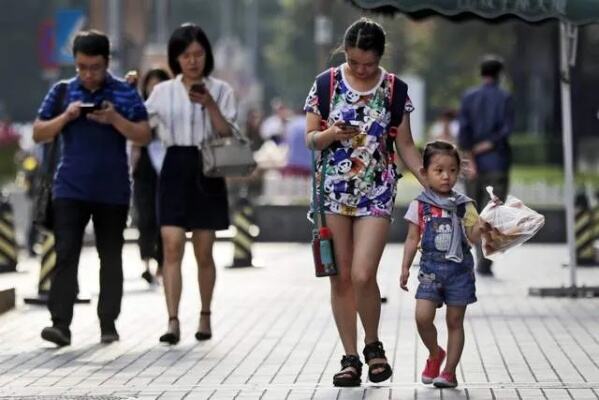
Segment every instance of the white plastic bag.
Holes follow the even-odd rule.
[[[486,189],[491,197],[491,201],[486,206],[481,213],[480,216],[489,232],[482,237],[482,246],[485,257],[489,257],[506,251],[525,242],[531,238],[541,229],[544,224],[545,220],[544,216],[529,208],[520,200],[514,196],[508,195],[506,202],[502,204],[493,193],[493,188],[489,185]]]

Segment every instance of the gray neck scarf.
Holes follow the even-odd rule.
[[[450,247],[445,256],[446,259],[457,263],[461,263],[463,259],[463,255],[461,243],[465,240],[463,231],[457,211],[458,206],[469,202],[473,202],[473,200],[466,196],[453,190],[448,197],[441,196],[429,189],[425,189],[417,198],[417,200],[448,211],[450,213],[452,224],[452,234],[450,243]]]

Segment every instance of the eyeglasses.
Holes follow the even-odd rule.
[[[76,69],[77,73],[82,74],[88,73],[93,74],[98,74],[104,71],[105,69],[105,65],[101,64],[86,65],[84,64],[78,64],[77,66],[76,64]]]

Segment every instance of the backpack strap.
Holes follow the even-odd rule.
[[[423,202],[419,202],[419,204],[422,208],[422,214],[424,217],[428,217],[430,219],[432,216],[432,212],[430,204]]]
[[[330,106],[331,100],[333,96],[334,84],[334,80],[335,68],[331,68],[319,74],[316,79],[316,90],[318,98],[318,109],[321,115],[322,120],[326,122],[328,118],[330,111]]]
[[[52,141],[44,144],[43,149],[43,158],[48,162],[44,162],[46,171],[44,171],[52,177],[57,166],[59,145],[58,141],[59,139],[57,134]],[[58,116],[65,110],[65,102],[67,95],[68,83],[62,80],[57,87],[56,100],[52,110],[53,118]]]
[[[60,81],[57,85],[56,101],[52,110],[53,118],[54,118],[61,114],[65,110],[64,103],[66,98],[66,94],[68,86],[68,82],[64,81]]]
[[[400,125],[403,119],[405,104],[407,100],[407,84],[400,79],[394,74],[390,72],[391,80],[391,91],[390,98],[391,118],[390,125],[392,129]]]

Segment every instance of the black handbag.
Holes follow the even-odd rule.
[[[37,226],[51,231],[53,227],[52,192],[53,180],[57,162],[58,148],[58,134],[52,141],[44,145],[44,152],[43,159],[38,171],[35,187],[36,187],[33,208],[33,223]],[[66,95],[67,83],[60,83],[58,87],[57,98],[53,112],[54,118],[62,112],[64,100]]]

